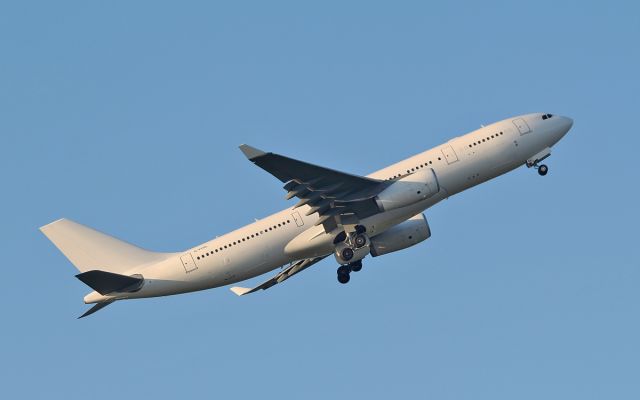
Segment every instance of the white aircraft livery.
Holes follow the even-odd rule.
[[[85,317],[118,300],[164,296],[218,287],[246,280],[282,267],[276,275],[254,288],[232,287],[231,291],[239,296],[271,288],[332,254],[338,263],[337,280],[344,284],[349,282],[351,273],[361,271],[363,259],[368,255],[376,257],[407,248],[428,239],[432,234],[423,211],[444,199],[524,165],[535,168],[540,176],[547,175],[548,167],[540,163],[551,155],[551,149],[572,127],[573,119],[546,113],[533,113],[503,120],[454,139],[366,176],[359,176],[315,165],[245,145],[239,147],[249,160],[283,182],[287,200],[297,198],[298,202],[293,206],[234,231],[182,252],[166,253],[148,251],[67,219],[61,219],[39,228],[80,272],[76,277],[94,290],[83,298],[85,303],[94,305],[79,318]]]

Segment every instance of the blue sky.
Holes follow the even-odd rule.
[[[89,2],[21,2],[0,5],[0,175],[3,181],[1,240],[4,257],[3,268],[0,392],[3,398],[107,399],[124,393],[158,399],[203,396],[246,398],[336,398],[541,399],[636,399],[640,397],[640,273],[637,254],[638,199],[637,168],[640,49],[640,9],[635,2],[423,2]],[[491,122],[519,114],[541,111],[572,116],[576,124],[547,161],[551,171],[544,179],[525,167],[454,197],[426,211],[434,237],[406,251],[370,260],[346,287],[335,282],[335,264],[329,259],[270,291],[239,298],[223,288],[179,296],[118,303],[89,318],[78,321],[87,287],[73,277],[76,271],[36,228],[60,217],[68,217],[152,250],[182,250],[288,206],[279,182],[244,159],[236,146],[245,143],[353,173],[365,174]]]

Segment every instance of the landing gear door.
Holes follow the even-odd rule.
[[[527,133],[531,132],[531,130],[529,126],[523,118],[518,118],[512,121],[515,126],[516,126],[521,135],[527,134]]]

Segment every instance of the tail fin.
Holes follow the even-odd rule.
[[[82,273],[92,270],[101,270],[114,273],[122,274],[137,266],[160,261],[168,257],[169,253],[159,253],[148,251],[67,219],[61,219],[39,228],[53,243],[75,266]]]

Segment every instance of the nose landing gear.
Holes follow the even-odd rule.
[[[526,161],[526,166],[529,168],[533,167],[538,170],[538,174],[541,176],[545,176],[548,172],[548,167],[544,164],[538,164],[547,158],[551,155],[550,148],[546,148]]]
[[[543,165],[537,166],[538,174],[541,176],[545,176],[548,172],[548,168],[545,164],[541,164]]]

